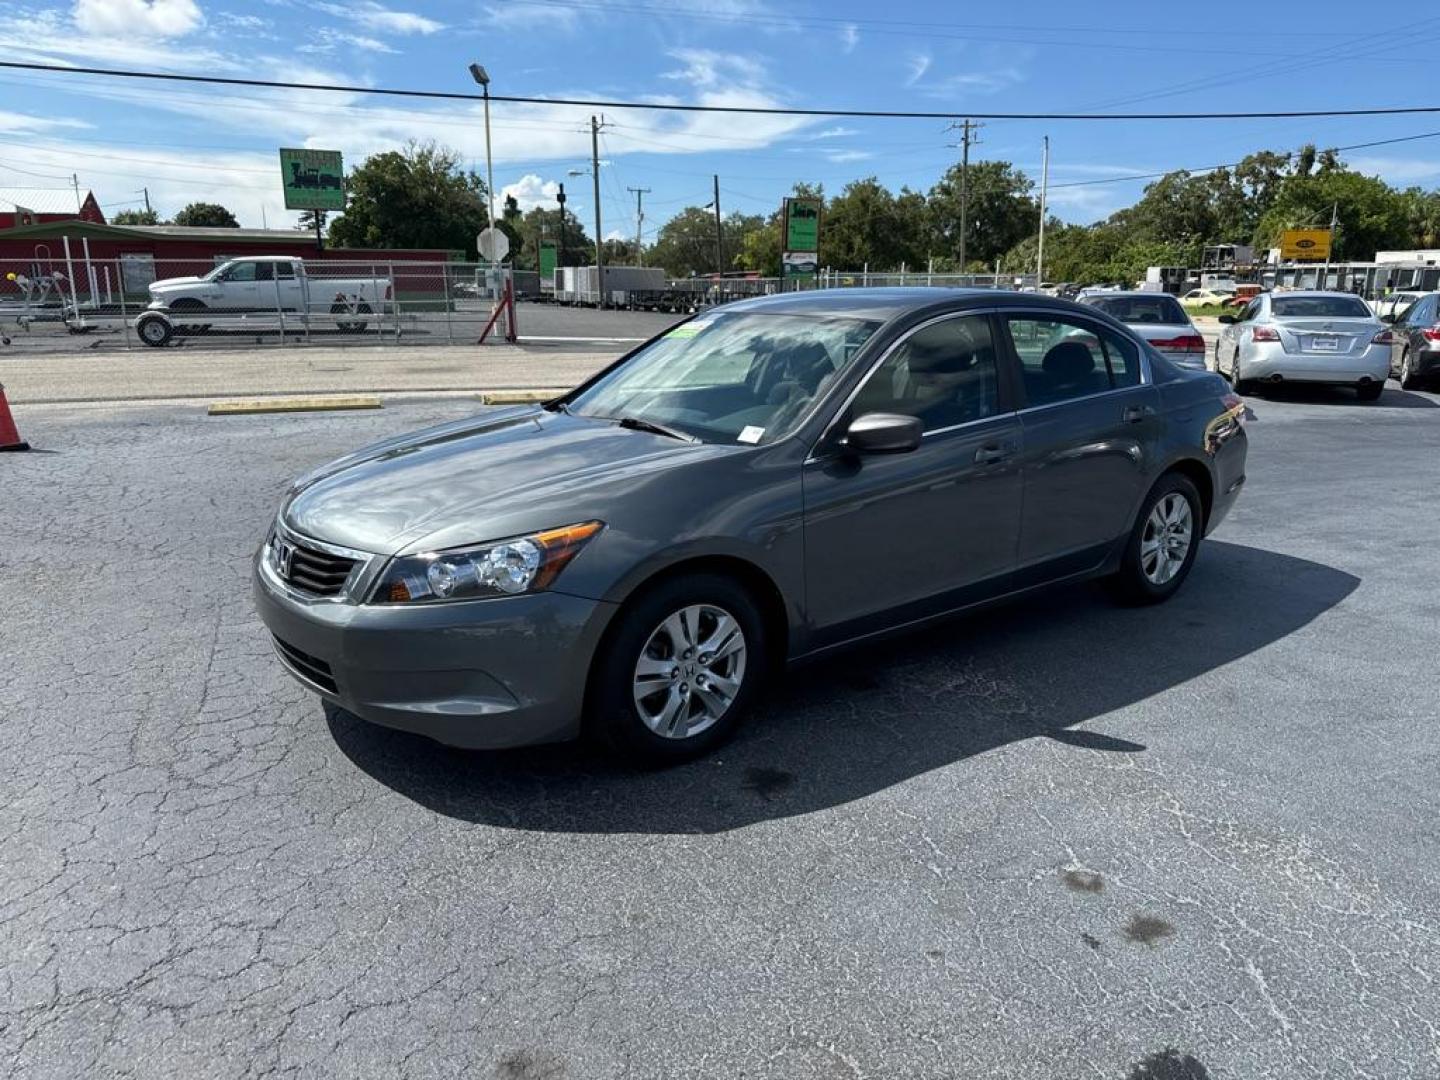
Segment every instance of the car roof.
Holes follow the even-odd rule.
[[[1054,306],[1059,310],[1074,309],[1069,302],[1036,293],[1018,293],[1001,289],[913,286],[884,288],[842,288],[805,290],[735,301],[714,310],[726,313],[759,312],[764,313],[826,315],[887,321],[902,315],[930,310],[952,310],[966,306],[966,300],[975,306],[1039,305]]]
[[[1362,298],[1353,293],[1339,290],[1289,290],[1271,294],[1277,298],[1306,298],[1329,297],[1346,297],[1363,301]]]
[[[1174,299],[1172,295],[1166,292],[1146,290],[1110,290],[1106,291],[1097,291],[1091,294],[1095,297],[1116,298],[1136,297],[1153,298],[1162,297]]]

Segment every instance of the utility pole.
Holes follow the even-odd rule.
[[[557,269],[565,266],[565,249],[566,245],[565,222],[565,204],[567,200],[563,182],[558,185],[556,198],[559,208],[559,249],[557,253]]]
[[[1047,211],[1048,187],[1049,141],[1047,135],[1044,136],[1042,166],[1042,184],[1040,202],[1040,219],[1037,250],[1036,279],[1036,285],[1037,291],[1043,281],[1044,247]]]
[[[636,195],[637,199],[636,266],[643,266],[642,245],[644,215],[643,210],[643,195],[651,192],[651,189],[627,187],[627,191]]]
[[[598,152],[598,136],[603,123],[598,116],[592,115],[591,120],[592,150],[592,170],[595,228],[597,290],[599,291],[599,308],[604,309],[606,297],[603,252],[603,240],[601,216],[599,161]]]
[[[142,188],[147,215],[153,212],[152,209],[147,187]]]
[[[968,172],[969,150],[972,143],[979,141],[976,133],[981,125],[967,118],[958,126],[962,132],[962,152],[960,208],[959,273],[964,274],[966,263],[968,202]],[[952,124],[950,130],[954,130],[957,126]]]
[[[1318,288],[1323,289],[1327,288],[1328,273],[1334,246],[1338,215],[1338,201],[1332,205],[1332,217],[1330,225],[1330,241],[1327,247],[1327,254],[1321,279],[1318,283]]]
[[[72,181],[77,201],[77,212],[83,208],[78,181],[78,175],[72,173]]]
[[[714,200],[713,205],[715,221],[716,252],[717,258],[717,275],[723,278],[724,268],[722,220],[720,201],[720,193],[718,181],[718,173],[713,176],[714,182]]]

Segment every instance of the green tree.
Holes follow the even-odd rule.
[[[1028,235],[1038,231],[1039,209],[1037,200],[1030,195],[1034,185],[1023,173],[1004,161],[982,161],[971,164],[966,182],[966,255],[972,267],[983,269],[993,266],[994,260]],[[932,253],[937,256],[937,264],[960,270],[958,266],[961,210],[961,165],[951,167],[930,191],[928,200]]]
[[[188,205],[175,215],[174,224],[181,226],[239,228],[239,222],[231,212],[220,204],[196,202]]]
[[[898,198],[873,177],[849,183],[827,206],[822,220],[820,262],[824,265],[841,269],[858,269],[868,265],[873,270],[898,270],[903,264],[913,268],[924,262],[926,251],[925,198],[904,188]]]
[[[367,157],[350,175],[347,182],[347,207],[343,215],[330,222],[329,239],[334,246],[357,248],[405,248],[463,250],[471,259],[476,256],[475,237],[487,224],[485,185],[477,174],[462,170],[458,153],[433,143],[411,143],[402,151],[389,151]]]
[[[159,215],[152,209],[128,209],[117,212],[110,217],[110,224],[122,226],[129,225],[147,226],[160,224]]]
[[[562,215],[559,208],[536,207],[523,214],[517,222],[502,222],[502,227],[513,223],[517,235],[512,240],[512,259],[517,269],[538,269],[538,252],[541,242],[554,243],[557,249],[558,265],[569,266],[593,264],[594,246],[581,221],[567,209],[563,213],[564,250],[560,252]]]
[[[674,216],[660,228],[656,241],[647,253],[647,263],[663,267],[672,278],[717,273],[716,225],[714,211],[700,207],[687,207]],[[726,235],[725,253],[726,269],[733,268],[735,258],[743,248],[743,237],[734,242]]]
[[[1355,173],[1341,166],[1325,167],[1323,163],[1311,173],[1289,177],[1274,202],[1256,227],[1255,240],[1259,247],[1277,246],[1283,229],[1301,227],[1328,227],[1333,212],[1338,223],[1332,254],[1336,260],[1372,259],[1377,250],[1403,248],[1413,240],[1411,201],[1378,178]]]

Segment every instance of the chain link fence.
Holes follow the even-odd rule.
[[[525,307],[540,303],[684,314],[734,300],[802,289],[890,286],[1017,288],[1030,282],[1013,276],[821,271],[812,278],[698,278],[670,281],[651,273],[653,287],[557,294],[535,274],[474,263],[376,259],[370,261],[306,260],[277,257],[163,260],[139,253],[108,260],[69,256],[0,261],[0,347],[10,352],[199,347],[289,347],[306,344],[471,344],[504,340],[506,327],[500,299],[508,287],[520,303],[520,341],[525,339]]]

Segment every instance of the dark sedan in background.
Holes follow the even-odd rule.
[[[1422,389],[1428,384],[1440,381],[1440,292],[1420,295],[1411,305],[1390,316],[1382,316],[1382,321],[1391,323],[1391,373],[1406,390]]]
[[[1228,512],[1246,476],[1242,403],[1215,374],[1179,370],[1120,323],[1091,308],[1030,294],[918,288],[805,292],[747,301],[708,311],[646,343],[574,391],[543,406],[504,409],[381,443],[311,472],[290,490],[255,562],[256,604],[287,670],[315,692],[366,719],[465,747],[498,747],[575,737],[586,722],[626,749],[667,760],[707,750],[734,728],[767,674],[792,661],[1055,582],[1100,576],[1127,603],[1161,602],[1182,586],[1204,537]]]

